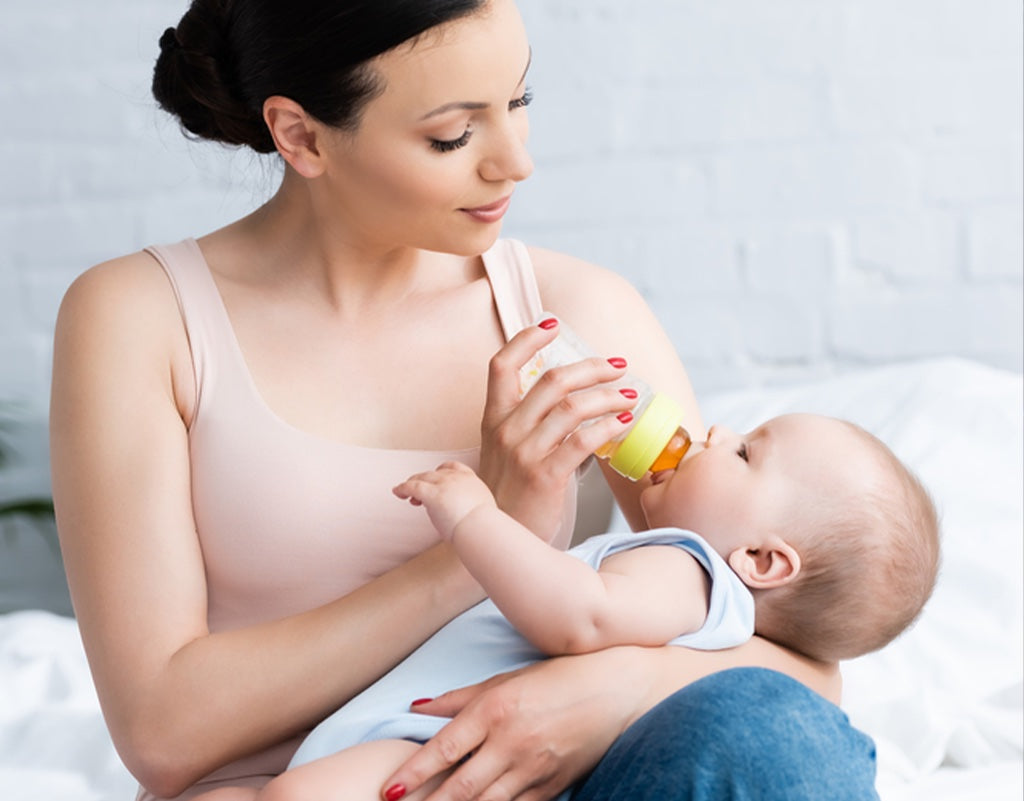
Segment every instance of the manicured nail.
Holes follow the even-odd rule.
[[[637,390],[630,388],[623,388],[619,390],[620,394],[629,399],[635,399],[639,396]]]
[[[554,328],[558,325],[558,320],[555,318],[548,318],[538,323],[539,327],[546,330],[550,330]]]
[[[431,702],[434,698],[420,698],[411,702],[411,706],[415,707],[415,706]]]
[[[622,369],[626,367],[627,363],[625,359],[620,357],[612,357],[607,360],[612,366],[618,369]]]
[[[633,419],[633,415],[630,411],[626,411],[617,415],[617,419],[623,424],[629,424]]]
[[[385,790],[384,797],[387,801],[397,801],[406,795],[406,789],[404,785],[399,784],[395,784]]]

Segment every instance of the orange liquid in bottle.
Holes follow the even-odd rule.
[[[681,462],[691,445],[691,439],[686,431],[680,428],[673,436],[655,460],[649,469],[652,473],[667,469],[674,469]]]

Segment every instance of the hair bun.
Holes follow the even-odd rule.
[[[161,36],[159,40],[159,45],[162,53],[167,53],[180,49],[181,45],[177,37],[177,30],[173,27],[168,27]]]
[[[239,93],[229,44],[225,35],[223,18],[214,14],[201,3],[195,2],[176,27],[168,27],[159,38],[160,53],[154,66],[152,92],[161,108],[177,117],[182,127],[194,137],[239,146],[244,145],[262,153],[272,152],[276,147],[262,118],[261,109],[253,109]]]

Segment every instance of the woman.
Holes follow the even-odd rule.
[[[195,0],[176,28],[165,31],[154,75],[154,95],[194,136],[279,154],[286,167],[278,193],[254,213],[204,237],[115,259],[85,272],[67,292],[56,330],[52,415],[53,475],[62,546],[75,607],[103,710],[119,754],[143,786],[138,797],[242,801],[283,769],[304,731],[400,660],[446,621],[481,598],[479,590],[423,518],[388,494],[397,480],[453,457],[477,466],[503,508],[544,538],[564,546],[572,527],[575,470],[633,401],[602,385],[629,367],[692,410],[690,431],[702,431],[691,388],[669,342],[636,292],[615,275],[566,257],[496,241],[515,186],[533,170],[526,150],[529,46],[513,0],[314,2]],[[652,710],[602,762],[581,792],[588,798],[660,797],[694,765],[740,787],[752,780],[720,760],[736,750],[748,716],[693,715],[693,738],[672,732],[677,764],[661,772],[622,761],[666,756],[647,742],[682,703],[732,710],[741,694],[717,677],[658,705],[676,690],[724,668],[753,664],[782,671],[726,672],[791,709],[807,705],[804,728],[870,785],[873,768],[867,746],[813,690],[836,699],[839,673],[756,640],[740,650],[702,655],[679,649],[620,649],[560,660],[420,705],[438,715],[466,709],[383,788],[393,800],[474,751],[431,798],[546,798],[587,774],[626,727]],[[519,403],[517,369],[556,333],[529,324],[543,306],[561,317],[609,358],[554,371]],[[756,749],[788,764],[799,745],[772,728]],[[609,477],[629,520],[636,521],[637,486]]]

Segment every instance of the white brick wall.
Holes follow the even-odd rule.
[[[518,195],[505,232],[528,241],[570,252],[619,270],[643,290],[674,338],[699,390],[809,377],[866,364],[952,353],[1019,370],[1022,366],[1022,177],[1023,169],[1022,6],[1017,0],[520,0],[534,46],[532,141],[538,171]],[[46,403],[51,332],[58,301],[69,280],[91,263],[155,242],[201,234],[243,213],[273,191],[274,171],[248,155],[186,142],[149,99],[148,84],[158,36],[185,9],[186,0],[52,0],[31,5],[5,0],[0,37],[0,369],[0,397]]]

